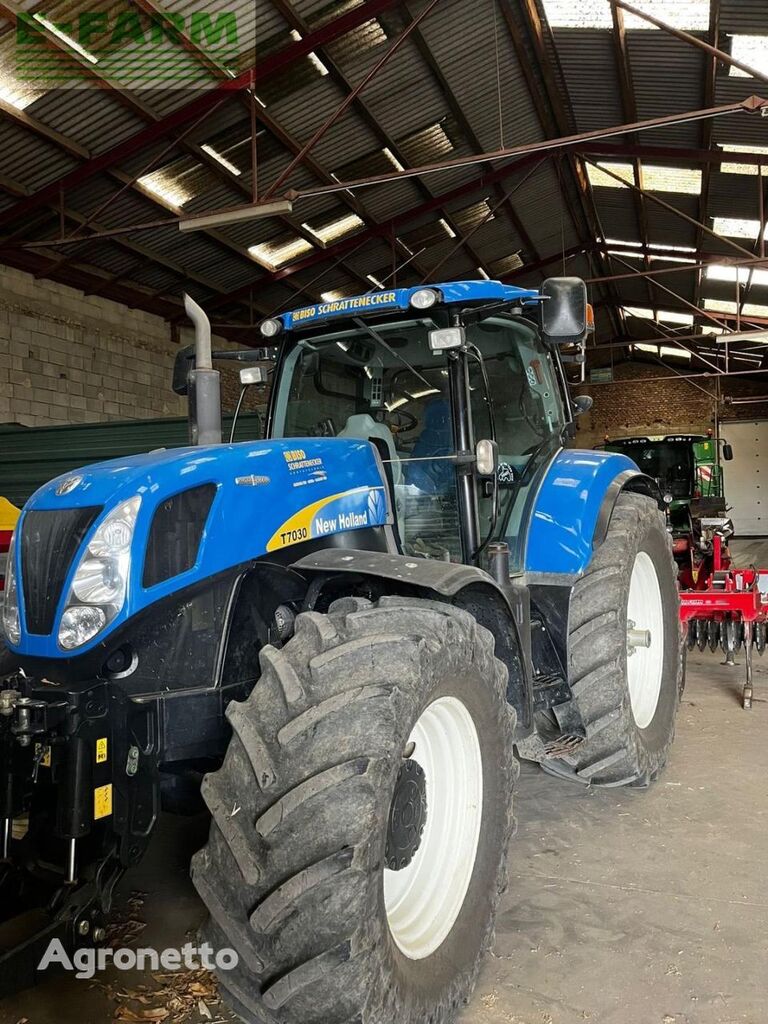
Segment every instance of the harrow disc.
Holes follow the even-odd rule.
[[[708,639],[710,651],[715,652],[720,644],[720,624],[717,620],[711,619],[707,621],[707,627]]]

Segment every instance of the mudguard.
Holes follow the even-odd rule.
[[[537,492],[528,530],[525,559],[526,573],[556,575],[562,577],[576,577],[585,571],[594,550],[603,540],[618,496],[625,489],[639,491],[660,500],[658,486],[627,457],[617,453],[569,449],[559,451],[548,467]]]
[[[64,655],[57,643],[58,625],[80,556],[99,524],[113,508],[139,494],[142,499],[135,528],[127,596],[120,613],[94,639],[77,650],[79,656],[99,644],[127,620],[159,600],[269,552],[338,533],[390,524],[392,520],[382,469],[372,444],[354,439],[289,439],[159,451],[93,465],[51,481],[34,494],[21,513],[20,531],[29,512],[100,506],[101,510],[91,526],[69,568],[58,601],[51,636],[30,635],[25,624],[20,544],[15,545],[16,577],[21,589],[21,644],[11,649],[29,657],[60,658]],[[211,483],[216,489],[199,545],[196,562],[190,569],[147,588],[143,584],[143,564],[154,513],[165,502],[183,491]]]

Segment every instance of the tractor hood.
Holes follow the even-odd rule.
[[[57,478],[38,490],[24,507],[17,529],[14,556],[21,640],[9,647],[23,655],[53,659],[83,654],[147,606],[225,571],[291,545],[351,530],[392,523],[381,466],[374,448],[368,442],[351,439],[290,439],[166,450],[100,463]],[[131,532],[128,550],[111,562],[122,567],[126,580],[122,603],[94,637],[73,650],[63,650],[58,638],[62,617],[69,605],[99,604],[99,563],[92,561],[94,585],[78,583],[79,596],[70,593],[80,563],[105,549],[104,537],[120,546],[126,529],[125,509]],[[110,516],[119,520],[110,527]]]

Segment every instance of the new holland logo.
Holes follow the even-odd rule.
[[[55,493],[58,496],[68,495],[78,487],[82,481],[82,476],[71,476],[62,481],[57,487]]]

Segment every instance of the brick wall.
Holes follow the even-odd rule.
[[[178,346],[171,339],[170,325],[159,317],[95,296],[0,265],[0,423],[17,423],[33,426],[185,415],[187,402],[171,391],[172,368]],[[238,393],[237,368],[222,365],[224,409],[232,409]],[[182,345],[192,342],[191,329],[180,332]],[[229,348],[228,343],[214,338],[214,347]]]
[[[612,437],[635,434],[703,433],[714,424],[716,404],[714,399],[715,381],[711,378],[697,381],[699,388],[682,379],[671,379],[672,371],[654,364],[628,362],[615,365],[614,383],[591,386],[587,384],[573,386],[574,393],[590,394],[595,402],[591,411],[580,418],[575,446],[590,447],[603,441],[606,434]],[[764,383],[740,381],[734,378],[724,378],[721,382],[721,394],[724,401],[728,397],[747,397],[768,395],[768,376]],[[730,406],[722,400],[717,408],[720,419],[756,419],[768,417],[768,403]],[[710,393],[704,394],[702,387]]]

